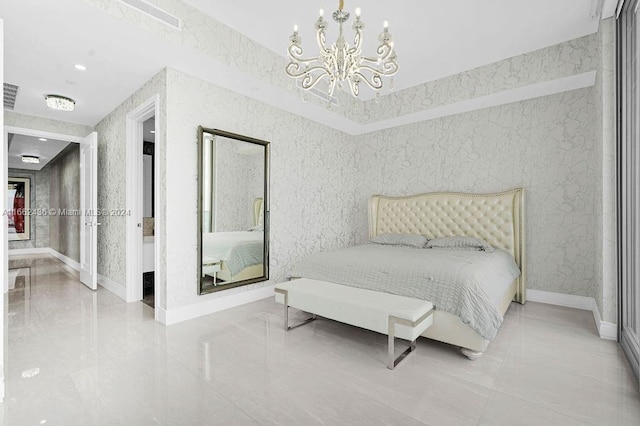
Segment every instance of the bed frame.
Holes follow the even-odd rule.
[[[430,239],[451,236],[469,236],[481,238],[493,246],[504,250],[512,254],[522,273],[504,294],[499,308],[501,315],[505,313],[512,300],[525,304],[526,298],[525,236],[524,231],[524,190],[519,188],[494,194],[441,193],[428,193],[404,197],[391,197],[376,195],[370,198],[368,207],[370,239],[380,234],[391,233],[420,234]],[[433,325],[421,335],[426,337],[461,347],[462,353],[470,359],[477,359],[485,351],[490,341],[483,338],[454,315],[436,310]]]

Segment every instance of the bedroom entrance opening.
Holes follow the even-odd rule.
[[[5,190],[8,242],[8,254],[17,256],[41,254],[53,256],[80,273],[80,281],[92,290],[97,290],[97,228],[100,224],[99,217],[95,215],[97,200],[97,135],[94,131],[85,138],[6,126],[4,133],[7,149],[7,166],[4,173],[8,178]],[[14,258],[8,265],[9,273],[5,285],[5,291],[21,291],[26,295],[29,291],[29,282],[17,280],[21,275],[20,262],[16,263]]]

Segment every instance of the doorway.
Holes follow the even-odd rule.
[[[154,174],[155,150],[155,115],[143,122],[143,186],[142,190],[143,200],[143,270],[142,278],[143,296],[142,302],[153,308],[155,307],[155,259],[154,255],[155,251],[154,234],[154,201],[155,197],[154,188],[155,172]]]
[[[97,196],[97,134],[94,132],[84,138],[22,128],[4,127],[7,158],[6,169],[9,179],[6,186],[7,228],[9,233],[8,254],[50,254],[79,272],[81,281],[92,290],[97,290],[97,227],[100,223],[96,214]],[[5,291],[9,290],[12,280],[5,280]]]
[[[127,302],[142,301],[155,308],[155,320],[164,323],[160,301],[161,294],[156,290],[158,286],[159,268],[163,265],[159,262],[161,229],[162,219],[162,211],[159,205],[159,172],[161,140],[160,117],[160,105],[159,96],[155,95],[127,115],[126,189],[127,229],[126,298]]]

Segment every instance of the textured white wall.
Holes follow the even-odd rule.
[[[345,134],[237,94],[177,71],[169,69],[167,73],[167,158],[171,159],[166,164],[167,196],[166,233],[167,283],[167,308],[171,309],[229,295],[282,281],[292,264],[311,252],[354,244],[356,225],[353,221],[355,205],[353,189],[356,177],[354,169],[354,145],[351,139]],[[237,133],[271,142],[271,201],[270,282],[260,283],[202,296],[197,296],[196,247],[197,225],[197,129],[199,125]]]
[[[160,134],[155,137],[161,144],[165,143],[164,131],[166,82],[166,72],[164,69],[154,77],[95,126],[98,136],[98,209],[126,209],[126,115],[156,94],[160,94],[161,116],[155,118],[161,123]],[[126,283],[126,216],[102,216],[101,220],[102,226],[98,227],[98,273],[104,276],[115,283],[124,287]],[[164,298],[165,283],[163,274],[165,262],[163,257],[161,264],[156,266],[161,280],[156,285],[160,292],[161,305]],[[157,195],[162,207],[165,203],[164,174],[162,173],[155,178],[159,180],[161,189]],[[156,152],[155,161],[165,162],[164,147]],[[162,234],[164,229],[156,229],[156,233]]]
[[[383,102],[378,103],[374,100],[367,101],[356,109],[347,110],[348,117],[362,123],[370,123],[415,113],[503,92],[556,80],[595,70],[598,64],[598,36],[594,34],[554,45],[486,65],[397,92],[385,93]]]
[[[47,165],[49,171],[50,207],[58,209],[80,210],[80,149],[79,144],[73,144],[63,156],[56,158],[56,161]],[[78,262],[80,261],[80,216],[73,215],[51,217],[49,233],[50,247],[62,254]]]
[[[358,219],[358,241],[366,240],[366,200],[372,194],[401,195],[433,191],[495,192],[522,186],[526,191],[526,219],[528,288],[593,297],[598,279],[597,249],[600,242],[598,219],[601,214],[598,192],[601,185],[601,166],[602,148],[596,134],[594,95],[593,87],[414,124],[357,137],[356,164],[359,186],[357,192]]]

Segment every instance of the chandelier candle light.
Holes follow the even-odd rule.
[[[382,77],[393,77],[398,71],[397,57],[391,35],[388,30],[388,22],[384,21],[383,30],[379,36],[380,44],[377,49],[377,57],[367,57],[362,55],[361,49],[363,38],[364,23],[360,16],[360,8],[355,9],[356,17],[352,27],[355,32],[354,45],[350,46],[345,40],[343,34],[343,24],[349,19],[350,14],[344,10],[344,1],[340,0],[339,9],[334,12],[332,17],[339,25],[339,35],[335,43],[327,47],[325,30],[329,24],[323,19],[324,11],[320,8],[320,15],[315,24],[316,32],[316,38],[320,51],[319,57],[303,58],[302,40],[298,33],[298,26],[295,24],[288,51],[288,56],[290,60],[285,69],[287,75],[295,79],[301,79],[301,87],[307,91],[317,85],[324,77],[328,77],[328,92],[329,96],[333,95],[336,86],[341,87],[343,81],[347,81],[354,97],[358,97],[360,85],[363,82],[371,88],[378,91],[383,87]]]

